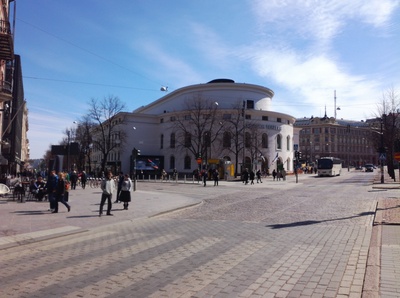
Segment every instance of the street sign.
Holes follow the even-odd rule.
[[[379,157],[380,160],[386,160],[386,154],[385,153],[381,153]]]
[[[298,147],[299,145],[298,144],[294,144],[294,150],[297,151],[298,151]]]
[[[400,152],[395,152],[394,157],[396,161],[400,161]]]

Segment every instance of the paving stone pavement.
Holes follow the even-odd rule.
[[[1,230],[4,236],[0,238],[0,297],[236,297],[362,297],[373,229],[372,225],[335,225],[328,223],[281,229],[266,228],[265,223],[228,221],[182,220],[161,216],[151,217],[168,210],[199,203],[206,197],[216,194],[212,187],[201,188],[201,195],[193,188],[202,187],[193,183],[189,189],[175,185],[147,184],[146,189],[137,191],[135,204],[129,212],[119,211],[120,207],[116,203],[115,216],[99,218],[97,214],[99,194],[98,190],[78,190],[71,194],[72,211],[55,214],[47,213],[47,203],[18,203],[4,199],[0,201]],[[380,278],[378,291],[365,292],[363,297],[400,297],[399,275],[400,271],[400,227],[386,222],[381,226],[380,241]],[[394,212],[400,205],[384,205],[378,210]],[[219,191],[226,193],[232,190],[222,184]],[[292,187],[289,177],[286,187]]]

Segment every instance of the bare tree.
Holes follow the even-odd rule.
[[[377,148],[379,153],[386,153],[386,162],[388,169],[388,174],[395,180],[394,167],[394,154],[396,150],[400,150],[400,148],[395,148],[395,145],[399,143],[400,135],[400,100],[399,95],[394,88],[391,88],[383,94],[381,102],[378,105],[378,110],[374,124],[375,130],[382,128],[381,134],[379,138],[373,133],[373,140]]]
[[[78,169],[83,170],[87,170],[90,174],[92,170],[91,165],[91,152],[93,144],[93,140],[91,132],[95,125],[91,120],[88,115],[84,115],[79,121],[75,133],[75,141],[79,143],[79,155],[77,163]],[[86,164],[86,160],[88,163],[88,169],[85,168]]]
[[[90,108],[87,116],[95,125],[91,132],[93,137],[92,142],[94,149],[101,153],[101,170],[105,172],[108,156],[111,151],[115,149],[123,143],[125,142],[125,134],[120,130],[121,126],[124,122],[124,118],[119,115],[125,108],[125,104],[121,102],[119,97],[109,96],[102,99],[103,100],[91,99],[89,103]]]
[[[231,153],[235,156],[235,177],[239,176],[238,175],[238,168],[240,156],[243,155],[243,163],[245,162],[244,157],[245,144],[245,140],[244,136],[246,123],[245,120],[245,104],[243,100],[238,100],[232,107],[233,111],[229,119],[225,119],[227,131],[223,137],[229,138],[233,142],[232,147],[225,146],[225,150]]]
[[[194,158],[202,157],[206,159],[210,158],[208,152],[211,146],[217,139],[223,127],[221,116],[218,112],[218,103],[209,99],[203,98],[201,93],[199,93],[190,98],[185,100],[186,111],[184,113],[178,112],[176,113],[174,125],[174,129],[177,135],[176,140],[178,147],[183,150],[188,150],[192,153]]]

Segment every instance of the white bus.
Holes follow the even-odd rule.
[[[317,162],[318,176],[329,176],[333,177],[334,176],[338,176],[341,174],[342,166],[342,162],[340,159],[332,157],[323,157],[319,159],[318,160]]]

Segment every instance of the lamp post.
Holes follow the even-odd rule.
[[[381,145],[380,152],[381,170],[381,184],[385,183],[384,182],[384,163],[385,155],[384,142],[383,129],[383,125],[384,117],[387,115],[383,114],[380,120],[380,133]]]

